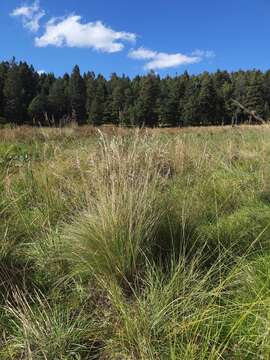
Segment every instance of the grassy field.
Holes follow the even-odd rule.
[[[135,130],[107,127],[98,130],[91,127],[55,129],[35,129],[26,127],[0,130],[0,281],[0,360],[66,360],[75,359],[129,360],[266,359],[270,359],[270,125],[259,126],[179,129]]]

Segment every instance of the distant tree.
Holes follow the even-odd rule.
[[[180,76],[168,76],[161,78],[153,72],[143,76],[136,76],[132,79],[124,75],[120,77],[114,72],[108,80],[101,75],[96,76],[92,71],[81,75],[78,65],[74,67],[71,75],[65,74],[61,77],[57,78],[51,73],[38,74],[33,67],[24,62],[16,62],[14,58],[11,62],[0,62],[0,123],[8,122],[18,124],[31,123],[33,119],[39,123],[49,122],[59,125],[71,117],[80,124],[88,122],[98,126],[107,123],[131,126],[189,126],[198,125],[242,123],[253,117],[232,100],[235,100],[264,118],[270,118],[270,71],[263,72],[256,70],[230,72],[218,70],[213,73],[206,73],[190,76],[186,71]]]
[[[56,79],[53,73],[41,73],[43,74],[39,75],[38,86],[38,93],[42,93],[46,95],[49,95],[50,89]]]
[[[169,91],[168,82],[166,81],[162,81],[160,82],[159,91],[159,95],[156,99],[155,105],[153,110],[155,118],[155,125],[160,126],[164,126],[169,125],[169,117],[170,113],[169,106]]]
[[[58,78],[53,84],[50,89],[48,97],[48,108],[50,112],[51,116],[56,122],[58,125],[61,120],[62,120],[70,115],[71,115],[71,111],[68,90],[68,79],[62,78]]]
[[[177,78],[177,86],[179,95],[178,106],[178,110],[179,118],[177,121],[177,125],[183,126],[185,123],[185,112],[184,114],[186,103],[190,100],[186,97],[188,96],[188,92],[187,90],[190,85],[190,89],[191,91],[190,81],[190,77],[187,71],[185,71],[182,75]]]
[[[200,88],[200,81],[197,77],[193,77],[191,78],[190,78],[186,88],[185,95],[183,100],[182,123],[183,126],[199,125],[201,120],[200,115],[200,106],[199,102]]]
[[[217,97],[216,102],[216,124],[220,123],[225,124],[231,121],[231,113],[229,110],[231,103],[231,95],[229,90],[232,89],[231,82],[230,74],[226,71],[223,71],[217,70],[217,72],[212,75],[214,85]],[[225,91],[224,85],[228,85]]]
[[[168,88],[167,110],[167,119],[168,125],[173,126],[177,126],[181,125],[180,116],[181,118],[181,107],[179,106],[180,102],[180,99],[183,98],[185,90],[185,84],[177,78],[171,79],[173,78],[167,78]]]
[[[265,108],[265,117],[268,119],[270,119],[270,70],[268,70],[264,75],[264,90]]]
[[[80,73],[80,70],[78,65],[76,65],[73,70],[70,78],[69,89],[69,93],[72,113],[74,114],[78,123],[81,124],[86,123],[86,90],[84,81]]]
[[[249,110],[254,111],[259,115],[263,117],[265,116],[265,108],[263,80],[262,74],[259,72],[254,72],[251,77],[246,89],[246,94],[244,102],[244,104]]]
[[[4,91],[5,83],[8,71],[9,65],[7,62],[3,62],[1,63],[0,64],[0,118],[4,120],[4,112],[5,106]]]
[[[21,90],[21,97],[22,115],[23,121],[26,122],[28,121],[28,107],[32,99],[37,95],[38,79],[38,75],[35,71],[33,67],[34,66],[30,66],[25,62],[20,62],[18,65],[18,75],[20,79],[22,89]]]
[[[124,89],[120,84],[115,87],[114,88],[112,94],[111,114],[111,119],[113,123],[118,124],[119,124],[123,112],[125,99],[124,94]]]
[[[106,100],[106,81],[104,77],[100,75],[97,76],[95,87],[95,92],[91,105],[89,112],[89,118],[90,122],[96,125],[101,125],[104,121],[104,116]]]
[[[234,87],[232,83],[228,81],[223,84],[221,90],[224,103],[223,104],[223,120],[224,124],[229,124],[234,123],[234,121],[236,117],[236,113],[237,109],[236,110],[235,106],[232,101],[234,96]]]
[[[138,99],[135,104],[136,114],[137,112],[138,125],[142,126],[143,125],[152,127],[156,125],[158,117],[157,112],[157,100],[159,96],[160,89],[159,86],[160,78],[151,71],[149,74],[141,79],[139,95]]]
[[[20,74],[19,68],[14,59],[13,59],[9,66],[4,86],[3,92],[5,105],[4,106],[4,115],[7,120],[12,123],[21,124],[23,123],[23,116],[24,112],[23,105],[23,91],[22,80]]]
[[[214,124],[218,121],[217,116],[217,109],[218,99],[213,80],[209,73],[204,73],[201,83],[198,101],[198,105],[199,109],[198,108],[199,116],[200,120],[199,121],[201,125],[205,125]]]
[[[88,122],[91,117],[91,109],[93,101],[95,96],[96,88],[95,73],[93,72],[87,72],[89,73],[85,74],[84,79],[86,90],[86,110]]]
[[[234,91],[233,95],[233,99],[237,100],[240,103],[244,105],[247,92],[248,78],[249,75],[245,72],[241,70],[237,72],[232,74],[232,80]],[[234,117],[234,121],[238,123],[241,123],[247,120],[247,116],[246,115],[240,108],[236,108],[235,110]]]
[[[129,84],[129,85],[124,91],[124,104],[123,109],[120,115],[121,115],[119,120],[121,125],[132,126],[136,125],[135,124],[135,118],[133,110],[133,107],[134,99],[131,84]]]
[[[28,113],[31,119],[33,124],[49,125],[48,121],[47,123],[48,118],[48,114],[47,112],[49,107],[48,104],[48,100],[47,96],[43,93],[38,95],[31,101],[31,102],[28,108]]]

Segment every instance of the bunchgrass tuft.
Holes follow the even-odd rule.
[[[38,360],[73,359],[77,357],[86,359],[90,357],[94,339],[93,327],[91,323],[91,318],[81,309],[70,309],[67,302],[66,306],[54,303],[50,304],[46,298],[41,294],[35,293],[35,296],[28,296],[18,290],[14,290],[12,301],[7,304],[5,310],[9,318],[9,331],[6,332],[4,348],[2,352],[8,359],[23,358],[31,360]]]
[[[159,222],[164,210],[160,205],[159,197],[168,175],[168,170],[164,170],[165,164],[164,146],[158,143],[155,138],[146,136],[141,138],[138,133],[132,138],[116,138],[108,139],[102,135],[97,156],[92,160],[94,164],[93,173],[92,195],[88,206],[73,223],[64,229],[63,241],[66,255],[74,264],[75,270],[81,274],[91,273],[114,277],[128,283],[138,274],[143,271],[143,267],[155,244],[155,238]]]

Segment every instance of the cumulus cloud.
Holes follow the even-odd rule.
[[[55,18],[50,20],[46,25],[44,34],[40,37],[36,37],[35,42],[36,46],[41,47],[45,47],[50,45],[58,47],[62,47],[64,46],[69,47],[92,48],[92,49],[104,52],[112,53],[120,51],[124,48],[123,42],[134,42],[136,39],[136,35],[128,32],[118,32],[104,25],[101,21],[82,23],[82,19],[81,16],[75,15],[70,15],[65,18]]]
[[[28,6],[24,5],[20,7],[14,9],[10,15],[14,17],[19,17],[22,19],[23,25],[25,28],[33,32],[37,32],[39,30],[40,26],[40,20],[45,16],[45,12],[42,8],[41,10],[39,2],[38,0],[33,3],[33,4]]]
[[[160,52],[150,50],[143,47],[139,48],[134,50],[134,49],[129,52],[129,57],[133,59],[142,60],[150,60],[143,66],[147,70],[154,70],[170,68],[177,67],[181,65],[193,64],[201,61],[201,56],[192,55],[190,56],[179,53],[171,54]]]

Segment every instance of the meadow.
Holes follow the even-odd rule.
[[[58,128],[32,128],[26,126],[0,130],[0,326],[0,360],[80,360],[88,359],[115,360],[270,359],[270,125],[257,126],[219,127],[173,129],[128,129],[105,126],[98,129],[90,126]]]

